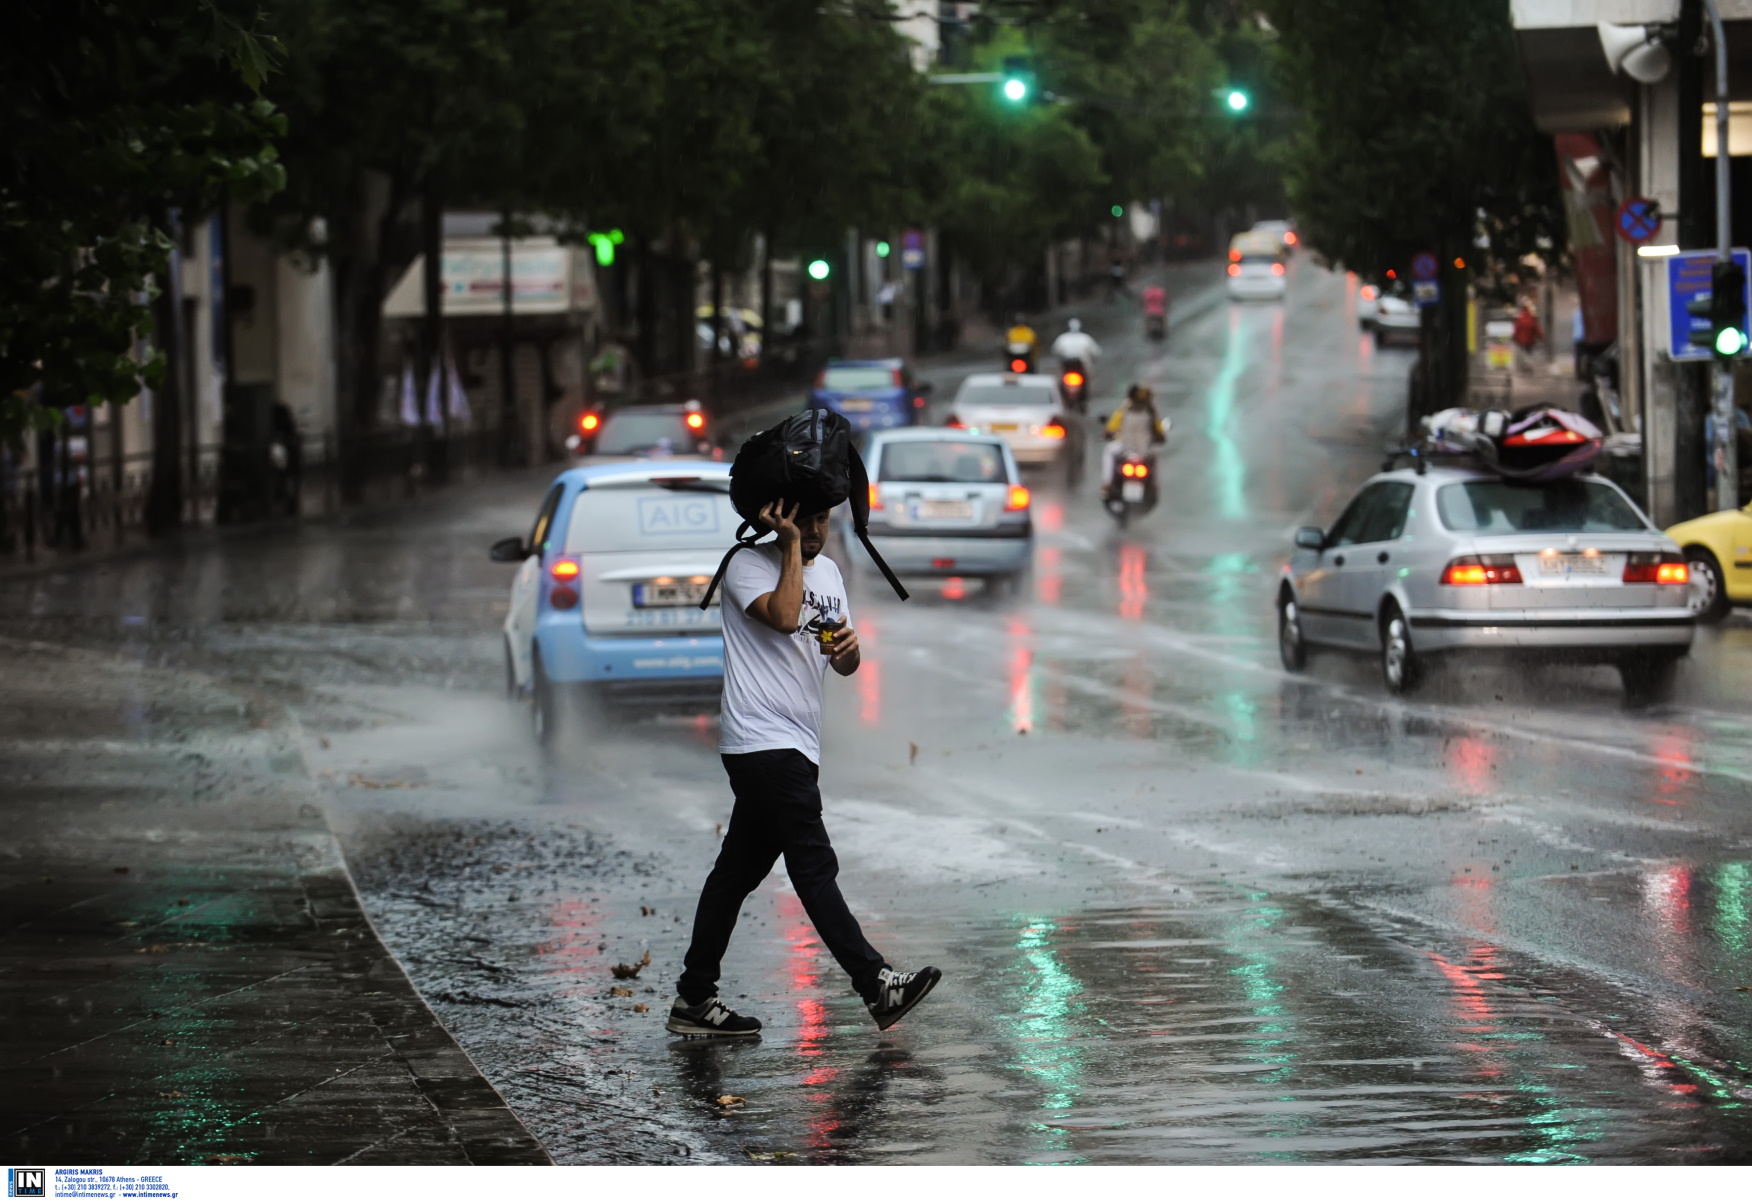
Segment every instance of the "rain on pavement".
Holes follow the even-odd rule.
[[[768,1024],[760,1042],[679,1042],[661,1029],[697,894],[731,804],[707,715],[630,718],[570,736],[544,761],[503,687],[499,635],[510,571],[485,559],[488,542],[526,527],[550,471],[328,523],[250,532],[0,586],[0,633],[93,645],[254,685],[291,708],[372,919],[435,1011],[559,1162],[1302,1162],[1347,1160],[1728,1162],[1752,1156],[1752,820],[1752,622],[1701,630],[1671,704],[1633,711],[1609,669],[1454,663],[1411,702],[1385,698],[1370,661],[1320,657],[1301,678],[1278,669],[1271,596],[1292,528],[1333,517],[1397,430],[1409,354],[1376,351],[1354,322],[1354,282],[1299,260],[1284,304],[1230,305],[1208,264],[1169,269],[1174,316],[1166,345],[1145,344],[1128,309],[1091,306],[1086,319],[1104,345],[1091,412],[1105,413],[1131,378],[1152,382],[1173,425],[1160,508],[1123,532],[1057,473],[1036,477],[1036,564],[1019,597],[989,595],[975,582],[920,586],[903,606],[870,571],[851,585],[866,664],[851,680],[831,679],[822,786],[846,893],[872,940],[902,969],[936,963],[946,980],[903,1024],[880,1036],[816,938],[780,871],[750,899],[726,964],[725,999]],[[936,369],[938,419],[958,377],[985,363]]]

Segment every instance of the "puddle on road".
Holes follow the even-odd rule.
[[[377,926],[451,1029],[523,1119],[561,1162],[748,1161],[778,1163],[1734,1162],[1752,1153],[1750,1069],[1711,1043],[1706,1022],[1631,1016],[1650,1008],[1476,940],[1441,941],[1344,903],[1283,899],[1221,883],[1190,885],[1156,905],[1051,913],[1011,912],[982,921],[887,917],[880,942],[903,939],[946,970],[945,984],[897,1029],[880,1035],[838,974],[793,895],[775,879],[750,898],[727,967],[726,1000],[767,1023],[764,1039],[749,1044],[674,1040],[660,1028],[691,916],[691,884],[574,828],[471,823],[389,828],[356,863]],[[615,981],[609,967],[648,950],[654,961],[635,981]],[[943,903],[943,915],[980,907]]]

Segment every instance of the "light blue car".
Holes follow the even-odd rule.
[[[717,600],[704,612],[697,605],[740,523],[728,498],[729,464],[693,459],[660,459],[582,467],[562,472],[548,489],[527,539],[507,538],[492,546],[494,560],[519,563],[503,631],[508,692],[533,700],[535,733],[543,744],[553,739],[560,700],[567,692],[606,706],[666,704],[702,709],[716,704],[722,691],[723,649]]]

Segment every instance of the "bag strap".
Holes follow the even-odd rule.
[[[869,515],[869,484],[866,467],[855,444],[849,447],[850,456],[849,463],[850,502],[852,511],[854,531],[869,555],[903,602],[909,599],[909,594],[873,545],[867,531]]]
[[[756,531],[753,522],[745,520],[737,528],[734,545],[726,552],[698,607],[703,611],[708,609],[714,595],[722,583],[732,556],[741,550],[754,545],[764,536],[765,531]],[[752,531],[745,536],[745,531]]]

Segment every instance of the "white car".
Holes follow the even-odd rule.
[[[1282,300],[1287,291],[1287,269],[1282,253],[1269,254],[1235,251],[1228,266],[1228,292],[1231,299],[1238,300],[1262,299],[1267,300]]]
[[[1373,322],[1375,344],[1379,347],[1395,341],[1416,344],[1421,336],[1421,312],[1408,298],[1383,291],[1378,300],[1377,309]]]
[[[964,380],[956,394],[946,426],[997,435],[1006,443],[1018,463],[1049,463],[1057,461],[1066,449],[1069,427],[1057,378],[1041,374],[990,373],[973,375]]]
[[[1359,287],[1356,308],[1357,317],[1360,328],[1366,331],[1372,328],[1379,310],[1379,304],[1382,293],[1378,285],[1365,283]]]

